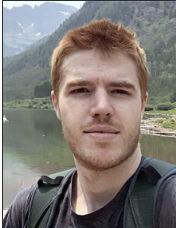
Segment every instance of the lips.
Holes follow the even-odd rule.
[[[91,128],[83,132],[88,133],[105,133],[116,134],[119,132],[117,131],[111,127],[105,126],[94,126],[96,127],[91,127]]]
[[[108,126],[103,126],[99,125],[101,126],[96,126],[92,127],[85,131],[84,132],[84,133],[91,134],[95,133],[102,134],[117,134],[120,132],[118,131],[112,127]]]

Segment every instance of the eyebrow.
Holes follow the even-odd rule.
[[[94,83],[90,81],[84,80],[83,80],[77,79],[79,80],[75,80],[68,83],[67,84],[65,88],[65,92],[66,91],[71,88],[77,86],[93,86]],[[108,86],[112,87],[127,88],[134,90],[136,90],[136,89],[135,85],[129,82],[124,80],[125,81],[117,81],[108,83]]]
[[[94,84],[92,82],[85,80],[75,80],[73,81],[72,81],[68,83],[67,84],[65,88],[65,92],[66,91],[71,88],[77,86],[91,86]]]
[[[121,87],[128,88],[133,90],[137,90],[136,89],[135,85],[127,81],[116,81],[114,82],[110,82],[109,85],[111,87]]]

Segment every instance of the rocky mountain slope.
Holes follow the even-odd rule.
[[[69,30],[85,24],[93,20],[104,18],[109,18],[112,22],[120,23],[134,30],[141,45],[144,49],[146,53],[148,61],[148,66],[150,71],[149,90],[149,103],[154,104],[161,102],[169,101],[171,96],[176,90],[176,17],[176,1],[109,1],[87,1],[80,10],[75,13],[68,19],[63,22],[54,33],[47,37],[45,41],[39,45],[14,57],[4,59],[3,64],[3,99],[8,101],[9,100],[29,98],[38,96],[37,90],[42,90],[42,96],[50,96],[46,87],[46,80],[50,85],[50,61],[52,53],[54,49],[65,33]]]
[[[76,7],[70,6],[58,3],[50,2],[46,2],[41,5],[33,8],[28,5],[24,5],[21,7],[14,7],[10,10],[3,6],[3,57],[6,57],[18,54],[25,50],[27,46],[49,35],[56,30],[63,21],[71,16],[75,12],[78,10]]]

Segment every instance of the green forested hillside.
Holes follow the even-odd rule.
[[[136,32],[139,42],[146,52],[148,62],[148,66],[151,73],[149,83],[149,103],[154,104],[161,102],[169,101],[172,96],[172,102],[176,102],[176,47],[176,2],[172,1],[104,1],[89,1],[84,4],[82,8],[61,24],[59,28],[41,44],[23,53],[13,57],[4,59],[3,62],[3,101],[9,101],[19,99],[50,96],[49,89],[45,89],[48,84],[46,81],[50,81],[50,61],[52,53],[54,49],[67,31],[85,24],[92,20],[104,18],[109,18],[112,22],[120,23],[132,29]]]

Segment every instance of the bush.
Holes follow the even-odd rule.
[[[164,123],[163,121],[163,127],[166,128],[170,128],[170,124],[171,126],[170,122],[165,121]]]
[[[50,108],[46,105],[42,107],[44,108],[42,109],[48,109]]]
[[[41,100],[40,98],[34,98],[33,100],[34,104],[38,104]]]
[[[172,118],[167,119],[170,121],[168,122],[175,123],[175,120]]]
[[[175,106],[173,104],[169,103],[161,103],[156,106],[155,107],[156,110],[170,110],[175,108]]]
[[[163,123],[163,127],[166,128],[174,128],[172,127],[176,124],[175,123],[174,119],[170,118],[168,119],[166,119]]]
[[[150,111],[154,110],[154,107],[150,105],[146,105],[145,107],[145,111]]]
[[[162,117],[158,119],[154,122],[157,123],[163,123],[164,119]]]

